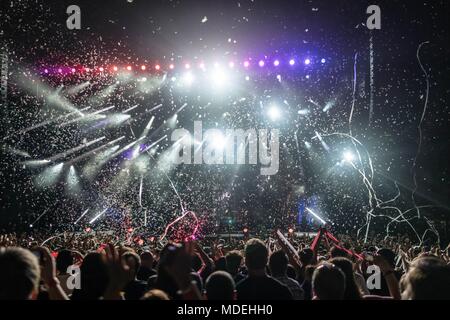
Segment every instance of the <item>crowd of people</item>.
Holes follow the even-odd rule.
[[[38,234],[29,235],[5,234],[0,235],[0,299],[77,300],[117,299],[134,300],[357,300],[380,299],[450,299],[450,245],[443,249],[436,245],[414,246],[407,237],[375,238],[364,241],[357,241],[348,236],[339,235],[340,244],[334,245],[322,240],[317,246],[311,247],[311,237],[292,234],[285,237],[276,232],[262,240],[257,238],[192,240],[183,242],[135,241],[129,239],[123,243],[113,233],[69,233],[45,239]]]

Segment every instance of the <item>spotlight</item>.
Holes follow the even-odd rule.
[[[60,67],[58,70],[58,73],[62,73],[62,69]]]
[[[310,65],[311,64],[311,60],[308,58],[307,57],[304,61],[305,66],[306,65]]]
[[[228,65],[229,65],[230,68],[234,68],[234,64],[235,65],[233,61],[230,61]]]
[[[104,70],[103,66],[102,68],[101,66],[99,69],[100,72],[103,72]]]
[[[71,72],[74,73],[76,72],[76,69],[75,68],[71,68]]]
[[[345,151],[347,152],[344,152],[343,156],[343,160],[347,162],[351,162],[353,161],[355,157],[353,153],[349,151]]]
[[[289,234],[291,234],[295,231],[294,230],[293,228],[289,228],[288,231]]]
[[[141,68],[141,70],[144,70],[142,71],[146,70],[146,66],[144,65],[142,65]]]
[[[160,70],[160,66],[158,63],[156,66],[155,64],[155,69],[158,70]]]
[[[215,71],[212,75],[212,80],[215,86],[218,87],[222,87],[226,85],[229,81],[227,75],[220,69],[216,70]]]
[[[250,65],[249,61],[244,61],[244,63],[243,64],[245,68],[248,68]]]
[[[289,61],[289,65],[293,66],[294,64],[295,66],[295,60],[294,59],[290,59]]]
[[[48,71],[50,70],[46,69],[45,68],[44,73],[48,74],[50,72]]]
[[[276,60],[273,62],[274,66],[279,66],[280,62],[279,60]]]
[[[200,69],[205,70],[205,65],[203,62],[199,64]]]
[[[169,69],[173,70],[174,68],[174,64],[170,64],[169,67]]]
[[[216,150],[220,151],[224,149],[226,145],[227,140],[225,136],[219,131],[215,131],[215,130],[209,134],[207,138],[208,139],[208,143]]]
[[[187,72],[187,74],[186,72],[182,78],[182,82],[186,85],[190,86],[193,82],[194,81],[194,77],[191,72]]]
[[[249,228],[244,228],[243,231],[244,234],[247,234],[249,230],[247,229]]]
[[[279,109],[275,106],[271,106],[267,113],[269,117],[272,121],[276,121],[277,120],[281,117],[281,113]]]
[[[83,69],[87,72],[90,72],[90,68],[86,67]]]
[[[250,80],[250,78],[247,74],[247,76],[245,76],[245,80],[248,81]]]
[[[117,66],[113,66],[113,71],[118,71],[118,67]]]
[[[191,67],[189,63],[186,63],[185,66],[186,69],[190,69],[190,67]]]
[[[260,60],[258,64],[260,67],[264,67],[265,63],[263,60]]]
[[[326,63],[326,59],[324,58],[322,58],[321,61],[322,64],[325,64]]]
[[[131,67],[130,65],[125,68],[129,71],[133,70],[132,69],[132,65]]]

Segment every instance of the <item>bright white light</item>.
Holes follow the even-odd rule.
[[[279,60],[275,60],[273,64],[275,65],[273,66],[279,66],[280,63]]]
[[[326,224],[326,221],[319,216],[310,209],[308,208],[305,209],[311,214],[324,225]]]
[[[264,67],[265,63],[263,60],[260,60],[258,64],[259,64],[260,67]]]
[[[343,160],[347,162],[352,162],[354,159],[355,158],[353,153],[349,151],[345,151],[347,152],[344,152],[343,156]]]
[[[290,59],[289,62],[289,63],[292,67],[295,63],[295,60],[294,59]]]
[[[233,61],[230,61],[228,65],[229,65],[230,68],[233,68],[235,64],[234,63]]]
[[[79,180],[75,170],[75,167],[72,165],[71,164],[67,178],[67,186],[69,193],[73,195],[79,192],[80,191]]]
[[[305,147],[308,149],[312,148],[311,147],[311,143],[307,142],[309,141],[304,141]]]
[[[274,121],[278,120],[281,116],[281,114],[280,109],[275,106],[273,106],[269,108],[268,113],[269,118],[273,121]]]
[[[298,114],[301,115],[305,115],[309,114],[309,110],[307,109],[300,109],[302,110],[298,110]]]
[[[182,80],[183,84],[188,85],[186,86],[190,86],[194,81],[194,77],[192,73],[188,72],[183,75]]]
[[[215,87],[219,87],[219,88],[223,87],[229,83],[229,80],[226,73],[222,70],[220,69],[216,69],[212,75],[212,81]]]
[[[247,76],[245,76],[245,80],[248,81],[250,80],[250,78],[247,74]]]
[[[249,61],[244,61],[244,63],[243,64],[245,68],[248,68],[250,65]]]
[[[304,65],[308,65],[312,62],[311,61],[308,57],[307,59],[305,59],[304,63],[306,64]]]
[[[326,61],[326,59],[324,58],[323,59],[322,57],[321,62],[323,65]]]
[[[221,133],[219,132],[215,132],[208,136],[208,143],[212,145],[215,148],[213,149],[219,150],[219,151],[224,149],[226,145],[227,140],[225,136]]]

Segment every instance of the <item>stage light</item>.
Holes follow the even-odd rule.
[[[58,70],[59,73],[62,73],[62,69],[60,67]]]
[[[245,80],[248,81],[250,80],[250,78],[247,74],[247,76],[245,76]]]
[[[188,72],[183,75],[182,80],[183,84],[188,85],[186,86],[190,86],[194,81],[194,77],[191,72]]]
[[[307,149],[311,149],[311,143],[307,141],[304,141],[305,146]]]
[[[83,69],[87,72],[90,72],[90,68],[86,67]]]
[[[307,57],[304,61],[305,66],[306,65],[310,65],[311,64],[311,60],[308,58]]]
[[[190,69],[190,67],[191,67],[189,63],[186,63],[185,65],[185,69]]]
[[[279,82],[283,81],[282,80],[282,78],[280,74],[279,73],[276,77]]]
[[[146,70],[146,66],[144,65],[142,65],[141,68],[141,70],[144,70],[142,71]]]
[[[281,113],[278,107],[274,106],[273,106],[271,107],[270,107],[267,113],[269,117],[272,121],[276,121],[277,120],[281,117]]]
[[[247,229],[249,228],[244,228],[243,231],[244,234],[247,234],[249,230]]]
[[[294,59],[290,59],[289,61],[289,65],[293,66],[294,64],[295,66],[295,60]]]
[[[306,208],[307,211],[312,215],[319,221],[324,225],[326,224],[326,221],[319,216],[309,208]]]
[[[244,63],[243,64],[245,68],[248,68],[250,65],[249,61],[244,61]]]
[[[175,64],[170,64],[169,67],[169,69],[173,70],[175,66],[173,65]]]
[[[305,115],[309,114],[309,110],[307,109],[302,109],[298,111],[298,114],[301,115]]]
[[[294,230],[293,228],[289,228],[288,231],[289,234],[291,234],[295,231]]]
[[[229,83],[229,80],[226,74],[220,69],[216,69],[218,70],[215,70],[211,77],[212,79],[213,84],[217,87],[222,87]]]
[[[71,68],[71,72],[74,73],[76,72],[76,69],[75,68]]]
[[[80,188],[79,179],[75,170],[75,166],[71,165],[67,177],[67,189],[71,196],[75,195],[80,192],[81,189]]]
[[[260,67],[264,67],[265,63],[263,60],[260,60],[258,64]]]
[[[146,76],[145,78],[144,76],[141,80],[142,82],[146,82],[147,80]]]
[[[158,70],[160,70],[160,66],[158,63],[156,66],[155,64],[155,69]]]
[[[234,62],[230,61],[228,65],[229,65],[230,68],[234,68],[235,65]]]
[[[201,68],[199,69],[205,70],[205,65],[202,61],[202,63],[200,63],[199,67]]]
[[[50,70],[46,69],[45,68],[44,73],[48,74],[50,72],[48,71]]]
[[[344,152],[343,156],[343,160],[347,162],[352,162],[355,158],[354,154],[351,152],[349,151],[345,151],[347,152]]]
[[[113,71],[118,71],[118,67],[117,66],[113,66]]]
[[[326,59],[324,58],[322,58],[321,61],[322,64],[325,64],[326,63]]]
[[[209,133],[206,138],[207,138],[208,144],[210,144],[215,150],[220,151],[224,149],[226,145],[227,139],[220,131],[216,130],[213,130],[215,131]]]
[[[132,69],[132,65],[131,67],[130,65],[125,68],[129,71],[133,70]]]
[[[274,66],[279,66],[280,62],[279,60],[276,60],[273,62]]]

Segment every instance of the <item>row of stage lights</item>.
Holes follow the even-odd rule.
[[[80,72],[84,72],[88,73],[92,72],[103,73],[110,72],[114,73],[123,71],[127,72],[138,71],[146,72],[151,71],[158,72],[175,70],[177,66],[171,62],[170,64],[166,65],[157,64],[150,66],[144,64],[139,66],[128,65],[120,67],[115,65],[108,67],[104,67],[102,66],[93,68],[85,67],[67,67],[45,68],[42,71],[43,74],[60,74],[62,75]],[[232,61],[228,62],[228,68],[233,69],[239,66],[248,69],[255,65],[261,68],[268,67],[271,63],[274,68],[282,67],[284,65],[291,68],[302,64],[307,67],[317,63],[324,65],[328,61],[324,58],[317,61],[311,58],[305,58],[303,61],[292,58],[286,61],[282,61],[278,59],[272,60],[274,61],[262,60],[257,61],[246,60],[239,64]],[[190,63],[185,63],[180,67],[186,70],[196,67]],[[198,64],[198,68],[202,70],[208,69],[205,63],[202,62]],[[222,66],[217,62],[213,64],[214,69]]]

